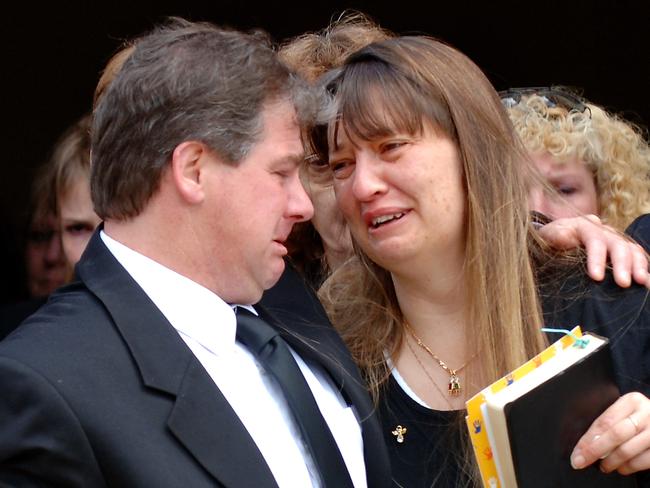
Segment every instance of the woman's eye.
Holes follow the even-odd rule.
[[[386,143],[382,144],[381,149],[382,152],[389,152],[400,148],[404,146],[406,143],[402,141],[393,141]]]
[[[77,224],[73,224],[66,226],[65,230],[69,234],[76,235],[85,233],[89,233],[93,232],[93,227],[88,224],[79,223]]]
[[[569,196],[574,194],[577,192],[577,188],[574,186],[559,186],[558,188],[557,186],[557,191],[561,194],[565,196]]]
[[[352,173],[354,165],[353,161],[349,161],[338,161],[330,162],[329,166],[335,178],[340,179],[347,178]]]

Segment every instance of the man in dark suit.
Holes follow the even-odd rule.
[[[189,487],[388,486],[390,478],[385,447],[362,381],[344,345],[328,323],[317,301],[290,268],[283,276],[283,288],[302,295],[313,307],[275,317],[261,306],[251,306],[284,274],[285,241],[294,223],[309,219],[313,210],[297,175],[303,156],[300,132],[310,97],[260,36],[176,20],[135,41],[135,49],[95,105],[92,133],[92,193],[95,210],[104,220],[76,268],[77,280],[53,295],[51,300],[0,345],[0,486],[98,486]],[[282,348],[315,409],[309,420],[303,409],[269,357]],[[272,352],[265,356],[239,335],[244,323],[271,330]],[[332,447],[323,453],[323,444],[314,441],[314,424],[321,427],[323,437]],[[322,466],[335,466],[339,479]]]

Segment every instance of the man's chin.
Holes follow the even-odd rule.
[[[250,283],[251,287],[247,296],[247,303],[257,303],[261,298],[264,291],[273,287],[279,280],[283,273],[285,268],[285,264],[284,260],[280,258],[269,264],[265,271],[266,271],[263,275],[258,273],[254,282]]]
[[[276,261],[274,261],[272,269],[269,274],[268,280],[265,282],[264,287],[265,290],[270,288],[274,286],[278,282],[284,271],[286,266],[284,259],[281,258]]]

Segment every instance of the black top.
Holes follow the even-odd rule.
[[[384,436],[389,450],[394,487],[425,488],[431,487],[450,488],[469,486],[460,476],[459,457],[461,452],[459,432],[465,432],[464,421],[465,411],[437,411],[424,407],[411,398],[400,386],[395,379],[391,376],[384,390],[379,410]],[[393,431],[397,432],[398,426],[406,429],[401,443],[397,441],[398,437]]]
[[[572,275],[555,281],[550,280],[541,290],[544,313],[544,322],[547,327],[570,329],[577,325],[581,326],[584,331],[590,331],[609,339],[612,358],[617,384],[622,394],[637,390],[650,398],[650,297],[647,289],[636,284],[627,289],[618,288],[610,273],[601,284],[594,282],[584,275]],[[551,343],[560,337],[554,334],[549,338]]]
[[[643,247],[646,251],[650,251],[650,214],[645,214],[636,218],[625,231],[628,234]]]
[[[579,324],[584,331],[591,331],[608,338],[617,384],[622,394],[637,390],[650,398],[650,298],[648,290],[635,284],[629,290],[618,287],[610,274],[599,284],[578,271],[567,269],[545,276],[545,285],[540,288],[544,312],[544,320],[547,327],[570,329]],[[464,434],[466,429],[462,419],[466,412],[444,412],[431,410],[414,401],[391,376],[387,384],[379,410],[384,434],[390,453],[394,486],[413,487],[447,487],[470,486],[459,474],[460,432]],[[638,487],[650,487],[650,471],[636,474]],[[399,425],[407,429],[402,443],[397,443],[397,436],[392,433]],[[551,333],[548,342],[553,342],[560,337]]]

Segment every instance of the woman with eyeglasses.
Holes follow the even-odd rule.
[[[465,55],[438,41],[424,37],[403,37],[372,44],[350,57],[342,68],[330,75],[324,84],[331,100],[322,115],[328,123],[326,150],[338,204],[349,225],[357,256],[344,264],[324,284],[320,293],[334,325],[338,328],[367,379],[376,402],[391,455],[392,471],[396,486],[473,486],[479,483],[464,423],[464,403],[468,398],[542,350],[549,341],[540,330],[544,322],[561,319],[550,296],[542,309],[531,254],[549,263],[544,244],[531,229],[526,190],[529,175],[521,161],[526,160],[496,92],[478,68]],[[612,353],[622,395],[592,426],[576,446],[571,459],[576,470],[597,462],[603,470],[630,474],[650,468],[650,370],[643,352],[650,350],[650,331],[646,288],[634,287],[621,296],[636,319],[634,333],[627,334],[628,322],[602,322],[597,308],[582,327],[613,338],[613,350],[625,349],[625,354]],[[573,267],[587,293],[599,286],[583,280],[579,257]],[[563,274],[572,259],[565,257],[558,266]],[[543,269],[546,277],[557,276],[550,264]]]
[[[650,147],[638,127],[618,116],[612,114],[563,87],[513,89],[499,93],[517,132],[523,141],[542,178],[549,185],[539,184],[531,186],[529,198],[531,207],[552,219],[583,214],[598,214],[603,222],[623,232],[639,216],[650,212]]]

